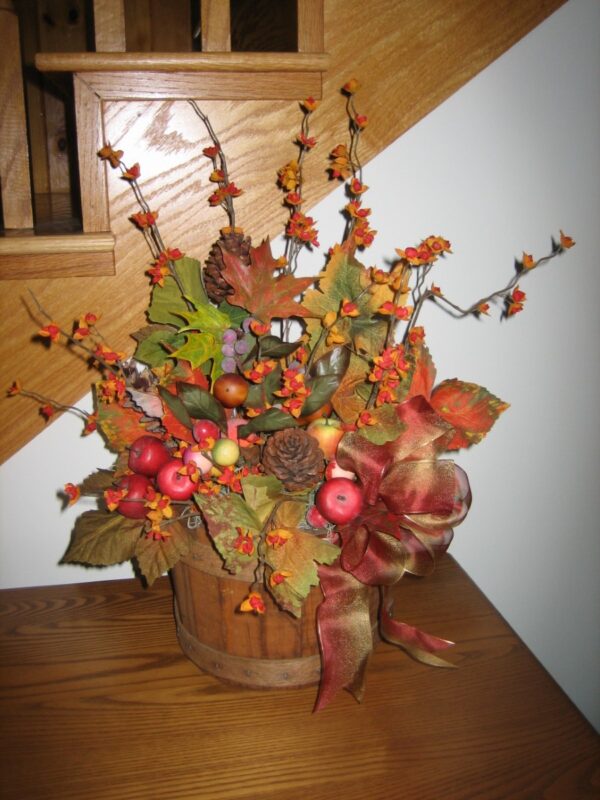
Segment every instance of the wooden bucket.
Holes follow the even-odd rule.
[[[196,541],[189,556],[177,563],[171,571],[175,597],[175,614],[178,638],[183,651],[198,667],[224,681],[254,688],[272,688],[297,687],[315,684],[320,681],[321,663],[317,634],[316,611],[323,598],[320,587],[313,588],[305,602],[299,619],[280,609],[265,591],[261,592],[267,609],[264,615],[239,612],[238,608],[247,595],[254,576],[252,568],[233,575],[224,570],[222,561],[203,528],[198,527]],[[375,589],[371,605],[371,619],[376,632],[378,595]]]

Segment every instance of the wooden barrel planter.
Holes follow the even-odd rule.
[[[233,575],[226,571],[206,532],[199,526],[196,541],[189,556],[177,563],[171,572],[175,598],[175,615],[178,639],[185,654],[200,668],[224,681],[254,688],[298,687],[316,684],[320,681],[321,661],[317,635],[316,611],[323,598],[320,587],[313,588],[303,606],[301,618],[297,618],[279,608],[265,591],[261,593],[266,604],[266,614],[241,613],[237,610],[247,594],[254,576],[252,568]],[[376,631],[378,595],[375,589],[370,613]]]

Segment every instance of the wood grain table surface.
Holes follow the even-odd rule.
[[[600,738],[452,557],[443,559],[434,575],[425,579],[405,578],[397,587],[396,614],[402,620],[458,643],[449,656],[458,669],[438,669],[421,665],[391,646],[379,644],[369,667],[366,697],[360,706],[344,691],[323,712],[311,713],[317,688],[257,691],[228,686],[201,672],[183,655],[176,638],[170,584],[166,576],[148,590],[131,580],[0,591],[0,797],[12,800],[186,800],[275,800],[352,800],[525,799],[575,800],[600,797]]]

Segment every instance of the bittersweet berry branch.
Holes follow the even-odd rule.
[[[226,158],[218,138],[207,115],[205,114],[194,100],[188,100],[191,106],[204,125],[208,134],[217,150],[217,154],[213,158],[213,166],[217,169],[217,158],[218,160],[218,166],[223,176],[223,180],[218,183],[221,188],[225,188],[230,182]],[[232,195],[226,194],[221,204],[228,216],[230,228],[234,229],[236,224],[234,204]]]
[[[83,351],[107,370],[111,371],[116,367],[120,370],[127,383],[127,380],[123,370],[121,361],[117,360],[114,364],[111,364],[104,359],[91,348],[86,345],[80,340],[74,338],[74,336],[58,326],[57,327],[60,333],[72,347],[77,347]],[[39,312],[51,323],[54,319],[41,304],[32,290],[27,289],[37,307]]]

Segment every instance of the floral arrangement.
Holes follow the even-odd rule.
[[[264,615],[267,592],[283,611],[298,616],[311,589],[319,585],[324,597],[316,613],[323,672],[316,708],[322,708],[342,686],[360,697],[366,663],[373,644],[369,608],[370,587],[380,587],[380,635],[426,663],[444,665],[439,653],[452,644],[393,619],[390,589],[406,572],[426,576],[451,542],[454,527],[464,519],[471,501],[467,476],[447,455],[480,442],[508,405],[481,386],[453,378],[436,383],[436,371],[419,318],[426,303],[435,304],[456,316],[487,315],[495,303],[508,318],[522,311],[526,297],[518,283],[525,275],[575,244],[562,230],[549,255],[537,261],[525,252],[508,284],[464,309],[449,300],[429,278],[434,266],[451,253],[450,242],[437,234],[399,250],[391,268],[363,267],[356,255],[374,241],[359,155],[360,136],[368,121],[354,106],[358,83],[353,79],[344,86],[350,141],[331,150],[330,178],[346,182],[345,231],[317,278],[296,276],[302,250],[319,246],[314,219],[302,212],[303,164],[316,143],[309,126],[318,104],[311,97],[303,102],[297,156],[277,172],[288,214],[283,255],[275,256],[268,240],[255,245],[235,223],[235,200],[242,192],[231,179],[224,151],[205,113],[190,101],[211,140],[203,152],[212,167],[210,206],[223,209],[228,220],[203,263],[163,243],[156,213],[143,199],[140,165],[125,166],[122,153],[107,145],[98,153],[130,183],[140,210],[131,217],[145,237],[152,253],[148,325],[132,335],[137,344],[133,359],[111,349],[99,332],[97,315],[89,311],[66,331],[37,303],[45,322],[38,336],[81,349],[101,374],[94,386],[95,412],[70,409],[84,417],[85,433],[98,429],[116,458],[112,470],[100,470],[63,490],[72,504],[82,493],[98,497],[98,507],[79,516],[64,561],[106,566],[133,558],[149,585],[191,552],[199,518],[230,574],[252,565],[254,578],[238,612]],[[36,399],[46,417],[65,406],[15,383],[8,392]]]

